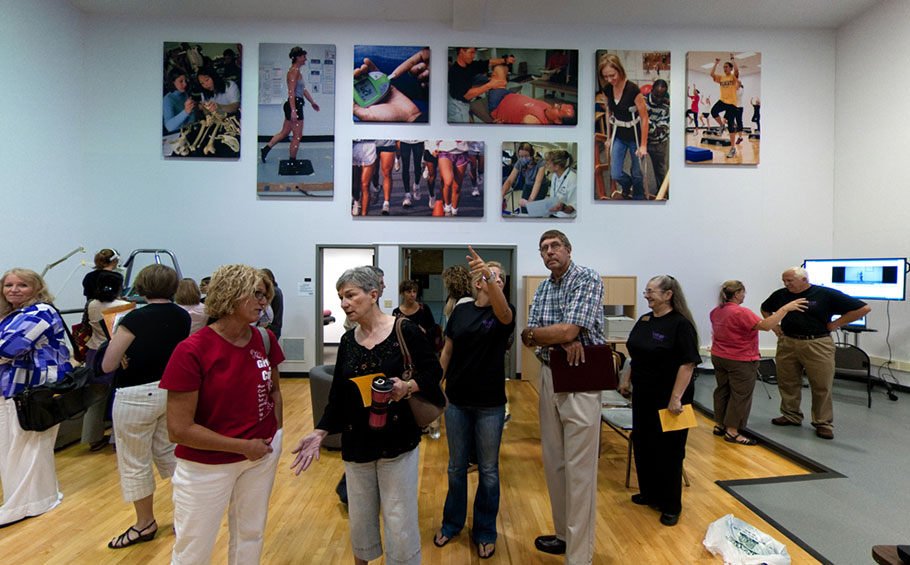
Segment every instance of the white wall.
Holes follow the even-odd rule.
[[[225,262],[244,262],[272,268],[285,291],[285,336],[306,338],[311,349],[317,323],[313,298],[295,296],[296,282],[315,275],[315,243],[380,244],[379,264],[388,273],[397,266],[397,242],[518,244],[517,274],[546,274],[536,250],[539,234],[554,223],[510,220],[499,217],[498,175],[492,166],[486,178],[485,220],[351,219],[349,191],[350,138],[480,138],[488,143],[488,164],[494,164],[503,140],[572,141],[579,143],[579,218],[557,224],[573,241],[575,261],[612,275],[638,275],[640,288],[654,274],[671,273],[682,281],[699,323],[703,345],[709,341],[708,311],[713,307],[718,283],[729,278],[741,278],[751,291],[746,304],[755,309],[762,298],[779,285],[779,272],[807,256],[828,256],[832,251],[834,124],[834,32],[729,29],[609,28],[551,25],[498,26],[486,33],[458,33],[439,25],[334,23],[298,21],[141,20],[87,15],[82,30],[84,67],[73,87],[83,91],[80,144],[68,148],[84,167],[72,184],[86,196],[82,202],[72,198],[60,181],[46,187],[70,201],[70,206],[52,211],[48,226],[70,215],[96,215],[99,208],[118,212],[106,221],[85,221],[83,243],[92,250],[112,244],[122,250],[158,245],[175,251],[187,275],[199,278]],[[433,50],[430,125],[354,124],[341,103],[336,116],[336,198],[329,202],[257,201],[255,195],[255,137],[244,135],[240,162],[162,161],[159,143],[161,50],[163,40],[242,42],[244,49],[244,100],[256,101],[258,42],[336,43],[340,71],[352,67],[353,44],[396,44],[405,36],[409,45],[428,44]],[[594,205],[591,164],[595,49],[670,49],[673,61],[672,80],[671,200],[665,204],[616,203]],[[581,71],[578,127],[450,126],[445,123],[446,47],[465,44],[506,47],[579,48]],[[688,168],[683,164],[686,50],[742,50],[762,51],[763,150],[758,168]],[[48,241],[25,242],[22,257],[47,254]],[[339,72],[337,90],[340,101],[351,96],[350,73]],[[20,102],[25,115],[38,115],[47,109],[27,99]],[[38,142],[13,164],[23,168],[40,151]],[[256,132],[256,112],[246,109],[244,131]],[[793,100],[797,91],[825,93],[804,103]],[[28,135],[32,128],[22,122],[12,136]],[[36,33],[42,25],[23,21],[27,32]],[[793,244],[793,225],[800,231],[799,245]]]
[[[910,177],[907,172],[910,143],[907,128],[910,124],[910,106],[903,100],[910,89],[910,75],[905,70],[910,49],[910,3],[902,0],[890,0],[881,3],[850,24],[839,30],[836,37],[836,71],[837,75],[835,125],[836,135],[834,201],[834,255],[838,257],[910,257],[910,224],[907,220],[910,203]],[[889,339],[894,360],[910,360],[910,305],[906,302],[892,302],[890,306],[891,331]],[[877,334],[863,334],[861,346],[873,356],[888,358],[888,349],[885,338],[888,325],[887,302],[870,301],[873,310],[868,319],[869,326],[879,330]],[[905,363],[900,368],[910,369]]]

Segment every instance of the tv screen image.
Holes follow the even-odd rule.
[[[855,298],[862,299],[891,300],[905,300],[907,258],[886,258],[884,259],[808,259],[803,263],[808,274],[810,283],[835,289]]]

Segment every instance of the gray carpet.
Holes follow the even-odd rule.
[[[760,440],[808,460],[808,465],[820,471],[806,478],[727,482],[719,484],[767,519],[822,562],[849,565],[872,563],[871,549],[874,544],[910,544],[910,521],[907,510],[910,506],[910,395],[898,392],[898,402],[888,400],[883,387],[873,389],[871,410],[866,407],[865,384],[837,379],[834,386],[835,440],[818,439],[810,422],[810,397],[808,388],[804,388],[802,410],[807,416],[800,428],[772,426],[770,419],[779,415],[779,397],[776,385],[767,385],[770,399],[762,382],[756,383],[748,431]],[[702,371],[696,382],[695,403],[713,412],[713,392],[715,384],[712,371]]]

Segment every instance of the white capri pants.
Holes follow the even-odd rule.
[[[59,425],[54,426],[42,432],[25,431],[20,427],[14,401],[0,396],[0,480],[2,480],[3,504],[0,508],[0,525],[9,524],[25,518],[42,514],[57,506],[62,498],[62,494],[58,490],[57,480],[55,472],[54,447]]]
[[[167,391],[159,388],[157,382],[116,389],[112,412],[114,429],[117,440],[117,457],[123,495],[126,502],[133,502],[152,495],[156,487],[152,465],[154,461],[160,476],[165,479],[173,475],[176,464],[174,453],[175,445],[169,441],[166,417]]]
[[[383,520],[386,546],[385,561],[386,565],[419,565],[421,561],[421,548],[418,515],[417,492],[419,468],[419,447],[415,448],[392,459],[380,459],[366,463],[344,462],[349,504],[349,521],[353,553],[355,557],[369,561],[376,559],[384,555],[379,525],[379,515],[381,509]]]
[[[273,451],[256,461],[245,460],[226,464],[204,464],[178,458],[176,471],[172,480],[176,539],[172,555],[172,565],[209,564],[224,512],[227,506],[229,535],[228,561],[229,565],[249,565],[259,563],[263,546],[269,501],[282,448],[283,429],[278,429],[271,443]]]

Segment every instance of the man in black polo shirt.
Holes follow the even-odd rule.
[[[806,310],[790,312],[773,331],[778,337],[776,356],[778,387],[780,394],[782,416],[772,419],[772,424],[800,426],[804,414],[800,411],[802,374],[806,372],[812,395],[812,424],[816,429],[816,436],[825,439],[833,439],[833,409],[831,389],[833,384],[835,345],[829,333],[868,314],[872,309],[863,302],[834,289],[810,284],[805,268],[793,267],[783,272],[782,280],[785,287],[772,293],[761,305],[762,315],[767,318],[784,305],[795,299],[804,298],[808,301]],[[830,321],[833,314],[842,316],[835,321]]]

